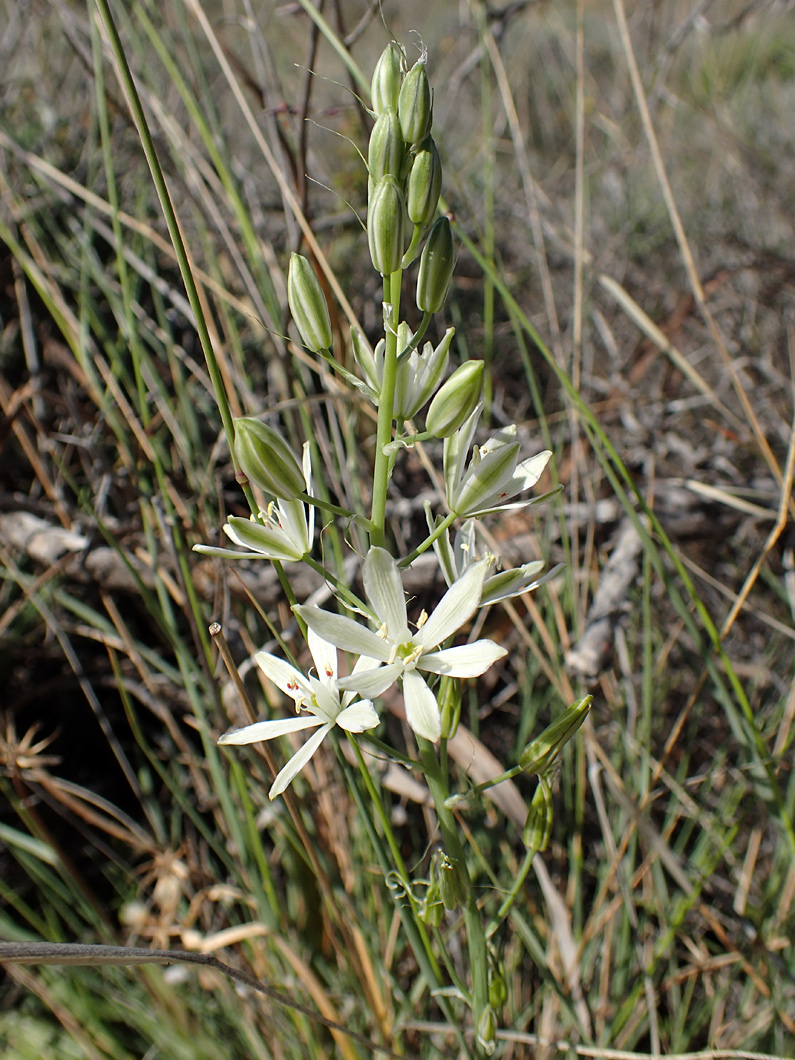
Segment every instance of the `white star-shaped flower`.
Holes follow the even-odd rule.
[[[409,630],[404,592],[397,563],[385,549],[374,547],[369,550],[363,566],[363,583],[368,602],[380,626],[377,633],[351,618],[327,612],[315,606],[296,605],[293,610],[319,635],[339,648],[377,661],[374,669],[358,668],[338,685],[370,697],[380,695],[397,680],[401,679],[407,719],[416,734],[433,742],[441,736],[441,719],[437,698],[419,671],[459,678],[476,678],[507,653],[505,649],[486,639],[442,650],[434,650],[467,622],[479,605],[489,562],[485,559],[472,565],[451,586],[429,618],[423,611],[414,634]]]
[[[225,533],[234,543],[248,550],[243,552],[206,545],[194,545],[193,550],[202,554],[234,559],[249,558],[264,558],[281,562],[298,562],[312,550],[314,539],[315,507],[298,499],[279,499],[268,506],[267,512],[261,513],[261,522],[231,515],[223,527]],[[307,494],[311,495],[311,468],[310,445],[307,441],[303,448],[303,470]]]
[[[446,498],[449,510],[464,518],[478,518],[485,515],[544,501],[559,491],[559,487],[539,497],[506,504],[513,497],[536,484],[552,454],[546,450],[517,464],[521,444],[516,439],[516,425],[511,425],[498,431],[481,446],[474,446],[468,463],[469,450],[482,408],[481,403],[459,430],[445,439],[443,457]]]
[[[218,740],[219,744],[241,745],[269,740],[286,734],[320,726],[293,756],[276,777],[269,793],[271,800],[283,792],[314,754],[329,731],[336,725],[350,732],[357,733],[375,727],[380,721],[370,700],[355,700],[356,691],[346,690],[340,696],[341,688],[337,676],[337,649],[310,629],[306,639],[318,674],[306,676],[286,661],[263,651],[256,654],[256,661],[267,677],[295,702],[297,716],[291,718],[258,722],[226,733]],[[372,668],[373,660],[365,658],[357,662],[364,668]]]
[[[541,576],[537,576],[544,566],[544,562],[539,560],[529,562],[519,567],[499,571],[487,577],[484,582],[480,604],[484,606],[512,598],[535,589],[556,576],[563,568],[564,564],[558,564]],[[449,530],[440,535],[433,544],[445,580],[449,586],[480,558],[475,520],[467,520],[451,542]],[[437,524],[431,515],[430,506],[426,501],[426,515],[429,529],[433,534]]]

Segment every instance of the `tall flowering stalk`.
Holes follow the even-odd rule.
[[[467,637],[467,629],[480,608],[536,588],[558,571],[541,574],[543,563],[535,559],[509,571],[498,571],[495,557],[481,547],[477,524],[486,516],[549,499],[557,490],[530,496],[552,454],[525,455],[517,426],[508,426],[484,438],[479,430],[485,363],[467,360],[443,380],[454,348],[452,327],[437,345],[422,342],[432,316],[442,310],[451,285],[455,256],[451,223],[437,214],[442,182],[441,160],[432,132],[433,108],[425,55],[409,70],[402,48],[391,42],[380,57],[372,81],[372,132],[368,148],[368,248],[373,267],[382,276],[384,336],[373,347],[355,330],[350,336],[358,380],[334,356],[331,316],[312,264],[298,253],[291,256],[286,287],[292,320],[305,348],[329,362],[378,411],[370,512],[349,512],[313,495],[309,440],[300,458],[285,439],[273,415],[243,417],[234,422],[235,463],[247,481],[268,498],[262,507],[253,503],[251,520],[231,516],[222,529],[242,551],[195,546],[209,555],[255,558],[276,564],[306,639],[308,670],[266,651],[256,654],[257,665],[285,697],[285,714],[227,732],[218,741],[226,747],[309,733],[278,773],[268,794],[274,799],[292,784],[333,731],[352,741],[381,829],[389,826],[376,807],[379,796],[358,747],[380,725],[381,696],[400,694],[414,742],[393,752],[424,776],[435,805],[443,850],[436,859],[429,883],[407,881],[395,841],[388,842],[396,860],[394,871],[409,901],[398,905],[413,946],[429,936],[410,919],[437,926],[447,910],[462,909],[469,959],[469,983],[457,983],[457,991],[471,1010],[472,1047],[461,1032],[458,1039],[474,1055],[491,1055],[504,990],[495,987],[494,967],[476,898],[472,869],[455,813],[469,796],[451,793],[444,745],[455,733],[463,686],[506,658],[506,648],[488,639]],[[428,532],[407,555],[398,555],[388,533],[386,497],[400,453],[421,441],[428,441],[430,456],[441,460],[444,492],[427,510]],[[325,519],[356,517],[370,541],[362,565],[363,595],[325,566],[315,532],[314,507],[323,507]],[[550,777],[558,751],[576,730],[588,704],[578,704],[575,722],[567,720],[513,769],[537,774],[539,786],[524,833],[530,857],[548,836],[551,819]],[[430,614],[423,610],[409,617],[401,570],[432,546],[447,588]],[[336,609],[295,602],[281,564],[309,563],[335,589]],[[415,332],[401,319],[404,273],[417,259],[414,299],[420,320]],[[449,1016],[448,985],[439,979],[438,965],[417,955]],[[345,652],[345,668],[339,668],[338,652]],[[392,750],[379,739],[381,754]]]

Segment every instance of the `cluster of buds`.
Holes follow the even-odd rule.
[[[404,56],[397,44],[389,43],[374,71],[371,88],[373,111],[375,118],[368,149],[368,235],[371,257],[375,269],[385,277],[407,266],[414,260],[421,241],[431,228],[421,257],[417,290],[417,304],[422,312],[435,313],[441,308],[449,286],[454,262],[453,246],[449,223],[446,218],[435,219],[442,185],[442,169],[438,150],[431,134],[432,118],[432,97],[423,55],[407,73]]]

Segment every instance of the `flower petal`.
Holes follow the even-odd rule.
[[[403,670],[403,665],[398,662],[367,671],[355,671],[349,676],[338,680],[338,688],[345,690],[352,690],[369,698],[380,695],[395,682]]]
[[[487,579],[484,584],[481,605],[492,604],[534,590],[557,575],[563,568],[565,564],[558,564],[540,577],[534,577],[543,567],[543,561],[533,561],[518,568],[502,571],[496,575]]]
[[[403,691],[407,720],[412,729],[417,735],[434,742],[441,737],[441,718],[438,704],[435,696],[422,677],[415,671],[409,671],[404,674],[403,681]]]
[[[362,732],[378,725],[380,720],[370,700],[365,699],[354,702],[343,710],[336,718],[336,723],[348,732]]]
[[[449,507],[463,517],[469,516],[473,510],[492,503],[494,499],[502,499],[502,494],[507,499],[514,494],[508,492],[508,484],[514,475],[516,467],[516,460],[520,447],[519,442],[497,446],[487,452],[477,464],[471,464],[462,479],[460,486],[449,501]]]
[[[227,732],[218,739],[218,744],[242,745],[269,740],[289,733],[303,730],[321,724],[321,720],[313,715],[301,715],[292,718],[264,721],[259,722]]]
[[[479,605],[484,581],[490,564],[486,559],[473,564],[453,584],[442,598],[431,616],[417,632],[413,639],[415,643],[430,649],[441,643],[468,621]]]
[[[389,640],[393,643],[402,643],[410,639],[407,621],[405,596],[399,571],[394,558],[384,548],[374,547],[369,550],[363,566],[363,581],[366,595],[380,623],[385,624]]]
[[[314,629],[308,628],[307,641],[317,672],[318,679],[325,685],[333,685],[337,676],[337,650],[335,646],[322,638]]]
[[[231,516],[223,527],[224,531],[233,542],[246,548],[255,550],[266,558],[287,562],[298,562],[308,550],[305,540],[297,542],[282,529],[276,526],[266,526],[248,519]]]
[[[359,655],[365,655],[381,661],[387,661],[391,652],[390,645],[360,623],[345,616],[333,614],[313,605],[293,605],[293,611],[306,622],[307,626],[328,642],[343,650]]]
[[[520,488],[525,489],[532,487],[539,479],[552,455],[551,451],[545,450],[523,461],[517,466],[516,473],[517,476],[522,476],[524,480],[524,485]]]
[[[299,772],[309,761],[321,743],[332,727],[331,723],[322,727],[308,739],[277,775],[269,792],[269,798],[272,799],[283,792]]]
[[[287,695],[297,703],[301,703],[310,700],[312,696],[312,688],[306,677],[289,663],[267,652],[261,651],[255,654],[256,663],[269,679],[274,683]]]
[[[471,643],[423,655],[417,662],[418,668],[431,672],[459,678],[468,678],[480,676],[495,662],[507,654],[506,649],[485,638]]]

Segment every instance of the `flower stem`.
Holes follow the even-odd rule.
[[[397,329],[399,318],[402,270],[398,269],[388,277],[384,277],[384,301],[392,307],[388,323],[385,327],[385,347],[382,383],[379,401],[370,537],[371,546],[385,546],[385,511],[391,464],[390,457],[385,450],[392,438],[393,411],[397,372]]]
[[[464,915],[472,981],[472,1006],[474,1025],[478,1028],[481,1017],[488,1005],[488,956],[483,925],[466,863],[466,855],[460,840],[454,814],[445,804],[449,791],[433,744],[421,737],[417,738],[427,783],[435,804],[440,829],[448,856],[459,862],[467,878],[468,884]],[[476,1039],[475,1050],[480,1050]]]
[[[449,514],[429,536],[406,557],[398,562],[398,568],[406,568],[421,554],[425,551],[450,527],[457,517],[455,512]]]

